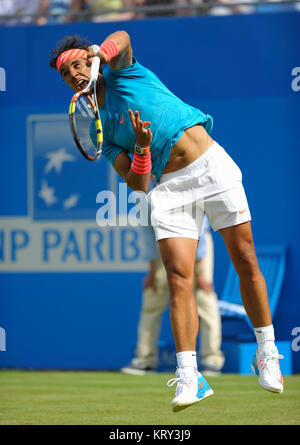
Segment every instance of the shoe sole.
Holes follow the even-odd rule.
[[[268,388],[262,385],[261,385],[263,388],[264,389],[267,391],[274,393],[281,394],[283,391],[283,389]]]
[[[214,392],[211,388],[210,390],[206,391],[205,396],[200,399],[196,400],[192,402],[187,403],[183,403],[179,404],[177,403],[174,405],[173,406],[171,402],[171,407],[173,412],[177,412],[189,407],[205,399],[214,394]]]
[[[274,393],[278,393],[279,394],[283,392],[283,388],[279,389],[270,387],[266,387],[262,385],[260,384],[262,383],[259,383],[262,387],[264,389],[267,391]],[[254,375],[259,376],[256,371],[254,366],[252,362],[251,364],[251,369],[254,374]]]

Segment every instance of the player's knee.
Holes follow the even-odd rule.
[[[173,298],[177,296],[189,294],[193,293],[193,277],[191,271],[185,267],[181,267],[177,265],[170,265],[166,268],[168,281],[170,292],[170,297]]]

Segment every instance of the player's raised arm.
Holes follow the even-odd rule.
[[[102,64],[108,63],[112,69],[117,70],[127,66],[132,63],[132,49],[129,34],[125,31],[116,31],[108,36],[100,45],[100,49],[98,55],[100,58]],[[94,57],[94,52],[90,46],[88,49],[88,58]]]
[[[132,110],[128,110],[131,121],[132,127],[136,137],[136,140],[134,154],[132,163],[126,152],[122,151],[117,157],[114,166],[115,169],[118,173],[126,182],[130,188],[136,191],[140,191],[147,192],[148,190],[150,176],[152,167],[150,147],[152,140],[152,133],[150,128],[148,128],[151,122],[141,120],[138,111],[132,112]]]

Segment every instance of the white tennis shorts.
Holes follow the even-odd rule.
[[[214,142],[212,146],[199,158],[184,168],[171,173],[163,174],[155,188],[148,195],[149,202],[151,207],[151,223],[154,229],[157,240],[173,237],[185,237],[199,240],[201,234],[204,216],[206,214],[214,231],[246,222],[251,220],[251,217],[246,196],[242,182],[242,174],[239,168],[227,153],[218,143]]]

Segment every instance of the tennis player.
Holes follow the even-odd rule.
[[[124,31],[117,31],[107,37],[100,46],[98,55],[104,67],[97,82],[97,96],[104,132],[103,154],[131,189],[147,192],[150,174],[155,175],[156,185],[149,195],[152,208],[153,225],[167,274],[170,293],[170,318],[176,350],[177,364],[176,377],[168,382],[169,386],[177,382],[175,398],[171,402],[172,411],[179,411],[213,394],[213,390],[199,372],[196,357],[196,342],[198,330],[198,314],[193,292],[194,267],[198,242],[205,212],[213,229],[220,232],[239,277],[242,301],[253,326],[258,345],[251,367],[259,377],[259,382],[264,389],[277,393],[283,392],[283,382],[278,359],[282,358],[276,347],[265,281],[259,268],[254,246],[251,227],[251,217],[242,181],[242,175],[240,169],[221,146],[210,136],[213,123],[211,116],[186,104],[168,90],[155,74],[140,64],[132,54],[132,49],[129,35]],[[74,91],[83,90],[89,79],[90,65],[94,54],[87,41],[75,35],[62,40],[52,52],[50,64]]]

